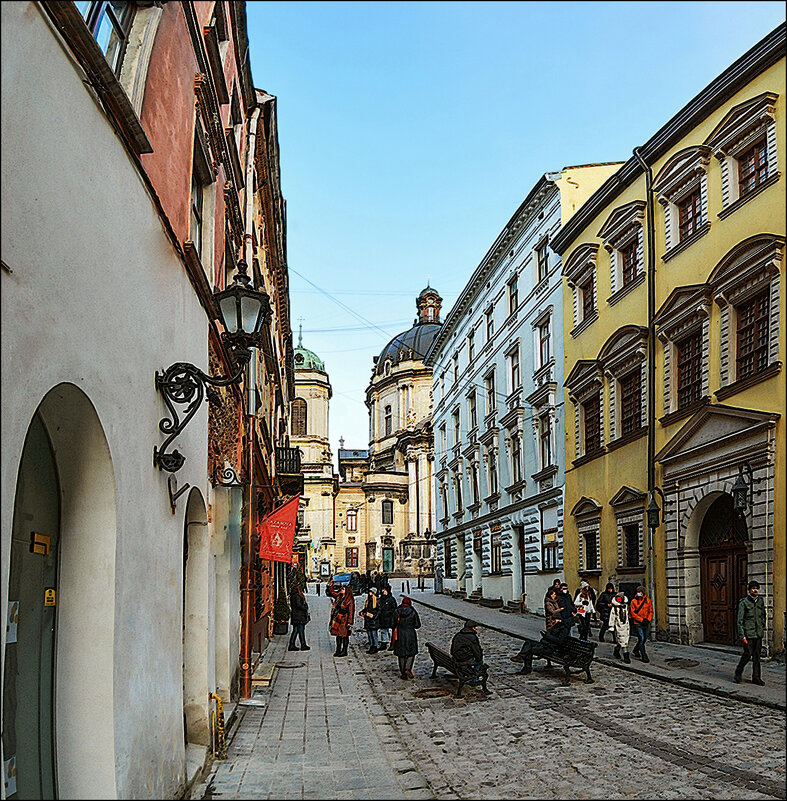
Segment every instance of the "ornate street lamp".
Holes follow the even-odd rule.
[[[191,363],[175,363],[162,373],[155,372],[155,388],[162,393],[170,415],[159,422],[159,430],[167,436],[160,449],[154,446],[154,465],[170,473],[176,473],[185,463],[185,457],[177,449],[167,454],[167,449],[192,418],[205,398],[210,402],[219,403],[221,399],[212,387],[226,387],[240,382],[251,357],[251,349],[260,346],[262,328],[271,315],[268,295],[252,288],[245,261],[240,260],[231,286],[222,291],[214,293],[219,319],[225,330],[221,338],[228,346],[237,371],[228,377],[216,377],[208,375]],[[185,407],[181,418],[176,407]]]
[[[739,465],[739,474],[732,489],[733,507],[735,512],[738,517],[742,517],[745,513],[748,505],[753,505],[753,485],[754,481],[752,467],[747,463]],[[749,475],[749,482],[747,483],[744,477],[744,469]]]
[[[648,528],[652,530],[657,529],[660,524],[660,508],[657,503],[655,496],[655,492],[650,492],[650,500],[646,511],[647,513]]]

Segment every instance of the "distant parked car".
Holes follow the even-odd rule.
[[[355,596],[361,593],[361,578],[359,572],[353,572],[349,573],[333,574],[332,579],[334,585],[348,585]]]

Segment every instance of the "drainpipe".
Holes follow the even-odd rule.
[[[655,496],[655,321],[655,227],[653,177],[651,168],[640,154],[640,148],[634,148],[633,154],[645,172],[646,184],[647,279],[648,303],[647,368],[647,447],[648,491],[651,498]],[[653,626],[650,633],[651,640],[655,639],[653,630],[657,627],[654,544],[655,529],[648,527],[648,561],[649,593],[654,609]]]
[[[254,496],[255,476],[254,471],[253,425],[250,418],[248,426],[250,434],[249,440],[249,454],[247,518],[241,546],[242,555],[241,576],[241,629],[239,661],[240,665],[240,695],[244,698],[250,698],[252,691],[252,621],[254,608],[253,551],[256,506]],[[257,119],[260,112],[259,108],[255,108],[250,119],[247,141],[247,158],[245,200],[246,211],[244,241],[244,257],[249,268],[253,263],[253,177]],[[253,387],[249,385],[248,390],[250,399]]]

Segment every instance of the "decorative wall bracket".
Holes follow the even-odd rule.
[[[154,446],[153,462],[156,467],[171,473],[177,472],[185,462],[185,457],[177,449],[167,454],[167,449],[195,415],[204,399],[221,406],[221,397],[212,387],[224,387],[241,382],[246,362],[238,358],[238,369],[234,375],[226,378],[215,378],[206,374],[194,365],[189,363],[175,363],[162,374],[156,371],[155,378],[156,389],[162,394],[170,415],[161,419],[159,426],[160,431],[167,436],[160,449]],[[181,411],[182,419],[177,407],[186,407]]]
[[[235,470],[231,465],[220,470],[218,467],[215,467],[211,475],[211,480],[214,486],[219,486],[227,488],[237,487],[241,487],[245,485],[243,478],[239,477]]]

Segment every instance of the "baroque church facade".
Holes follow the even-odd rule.
[[[417,314],[412,327],[393,338],[375,358],[366,394],[366,404],[369,411],[369,449],[347,449],[341,439],[338,454],[338,474],[332,473],[332,458],[328,437],[328,408],[331,392],[327,371],[318,356],[300,346],[295,350],[296,399],[293,403],[291,442],[303,450],[304,494],[302,498],[298,540],[308,555],[306,561],[312,577],[326,578],[334,573],[379,571],[406,576],[430,575],[434,570],[433,537],[435,529],[435,511],[433,491],[432,371],[423,361],[441,328],[440,315],[442,299],[437,291],[427,286],[416,299]]]

